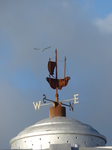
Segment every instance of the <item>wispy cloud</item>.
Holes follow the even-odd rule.
[[[110,34],[112,34],[112,13],[110,14],[106,17],[102,19],[102,18],[97,19],[95,23],[98,28],[99,29],[101,33]]]

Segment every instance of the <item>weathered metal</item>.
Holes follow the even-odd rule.
[[[61,90],[63,86],[64,87],[67,86],[69,79],[70,81],[70,76],[65,77],[67,76],[65,76],[66,72],[65,69],[66,71],[66,56],[65,58],[64,62],[65,60],[64,67],[64,78],[60,79],[58,79],[57,70],[57,48],[55,51],[55,62],[51,61],[50,57],[48,63],[48,65],[49,77],[46,78],[46,79],[48,82],[51,88],[56,89],[56,96],[55,94],[56,98],[56,102],[58,102],[58,89]],[[52,78],[50,77],[54,75],[54,70],[56,67],[55,77]]]
[[[59,105],[58,106],[50,107],[49,110],[49,116],[50,118],[59,116],[62,117],[66,117],[66,108]]]
[[[56,89],[57,87],[60,91],[61,90],[63,86],[64,88],[68,83],[69,79],[70,81],[70,76],[68,76],[63,79],[57,79],[57,80],[53,78],[49,78],[47,77],[46,79],[48,82],[51,88]]]
[[[106,138],[93,128],[90,126],[82,123],[76,120],[64,117],[55,117],[53,118],[48,118],[38,122],[35,124],[27,128],[21,132],[14,138],[10,141],[11,148],[14,149],[46,149],[50,148],[50,145],[55,144],[64,144],[68,143],[72,146],[70,147],[90,147],[105,146],[106,142]]]
[[[62,105],[69,106],[72,110],[73,108],[71,104],[67,105],[63,103],[58,101],[58,89],[61,89],[62,87],[67,85],[68,81],[65,79],[68,78],[67,80],[70,80],[70,77],[65,77],[65,68],[64,71],[64,79],[61,80],[57,78],[57,50],[55,50],[56,55],[55,60],[56,64],[54,63],[53,65],[49,63],[48,68],[49,72],[50,72],[49,77],[50,78],[50,75],[53,75],[54,67],[55,64],[56,66],[56,75],[55,82],[50,79],[49,79],[49,83],[55,84],[56,93],[55,98],[56,96],[56,101],[46,99],[46,95],[44,93],[43,102],[45,105],[46,101],[47,100],[53,102],[54,106],[49,109],[49,118],[38,122],[35,124],[27,128],[21,132],[14,138],[10,141],[11,149],[35,149],[39,150],[41,149],[48,150],[46,149],[54,150],[59,149],[68,150],[83,147],[92,147],[105,146],[106,142],[107,142],[106,138],[93,128],[90,126],[82,123],[76,120],[68,118],[66,118],[66,108],[61,106]],[[74,97],[74,104],[78,98],[76,98],[77,93]],[[40,108],[41,101],[39,101],[38,108]],[[50,66],[52,69],[50,70]],[[66,57],[65,60],[66,62]],[[59,81],[60,83],[57,82]]]

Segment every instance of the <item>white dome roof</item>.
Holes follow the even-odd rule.
[[[53,144],[57,144],[58,141],[55,142],[54,137],[54,136],[60,139],[60,143],[65,143],[65,138],[67,143],[67,141],[68,141],[73,144],[77,144],[80,146],[104,146],[106,143],[106,138],[93,128],[90,126],[82,123],[76,120],[70,118],[62,117],[56,117],[52,118],[48,118],[38,122],[35,124],[27,128],[18,134],[17,137],[13,138],[10,143],[12,148],[14,143],[16,143],[16,145],[18,145],[18,141],[21,148],[25,148],[23,147],[21,147],[21,142],[25,141],[25,145],[27,140],[32,138],[34,141],[34,137],[39,140],[40,138],[41,140],[40,144],[41,143],[42,145],[42,140],[43,138],[43,143],[44,145],[47,139],[48,141],[46,142]],[[13,146],[15,147],[13,148],[19,148],[17,147]],[[49,148],[47,147],[43,146],[46,148]],[[78,138],[78,142],[77,140]],[[27,148],[29,148],[28,146]],[[34,146],[34,143],[33,144]]]
[[[49,118],[42,120],[31,126],[27,128],[26,129],[19,133],[17,137],[19,138],[20,137],[24,137],[28,136],[37,135],[37,134],[39,135],[51,133],[68,133],[83,134],[87,134],[101,137],[105,139],[105,137],[100,134],[99,133],[98,131],[93,128],[89,125],[81,123],[81,122],[70,118],[62,117],[55,117],[53,118]]]

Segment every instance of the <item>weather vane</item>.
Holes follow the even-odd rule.
[[[63,100],[59,101],[58,89],[59,90],[60,90],[64,87],[67,86],[69,79],[70,81],[70,76],[66,76],[66,58],[65,56],[64,63],[64,78],[60,79],[58,79],[57,70],[57,48],[55,51],[55,61],[51,61],[50,57],[48,63],[49,78],[48,76],[46,79],[52,89],[55,89],[56,91],[55,98],[56,96],[56,101],[48,99],[47,99],[45,94],[43,94],[43,103],[41,103],[41,101],[35,103],[34,101],[33,103],[35,110],[40,109],[40,106],[44,106],[48,105],[53,104],[53,107],[49,108],[52,109],[50,112],[52,116],[52,112],[54,116],[59,115],[65,115],[65,111],[64,113],[62,112],[66,110],[64,109],[66,108],[61,106],[64,105],[62,106],[67,106],[70,108],[68,109],[73,111],[73,102],[72,105],[70,101],[74,101],[74,105],[75,104],[79,103],[78,94],[74,94],[74,98],[66,100]],[[69,102],[69,104],[66,104],[66,102]],[[47,49],[47,48],[43,48],[46,49]],[[47,47],[49,48],[51,47]],[[55,70],[55,74],[54,72]]]

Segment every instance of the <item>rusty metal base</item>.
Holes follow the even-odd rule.
[[[66,108],[59,105],[58,106],[50,107],[49,110],[49,117],[52,118],[58,116],[62,117],[60,116],[65,117],[66,117]]]

